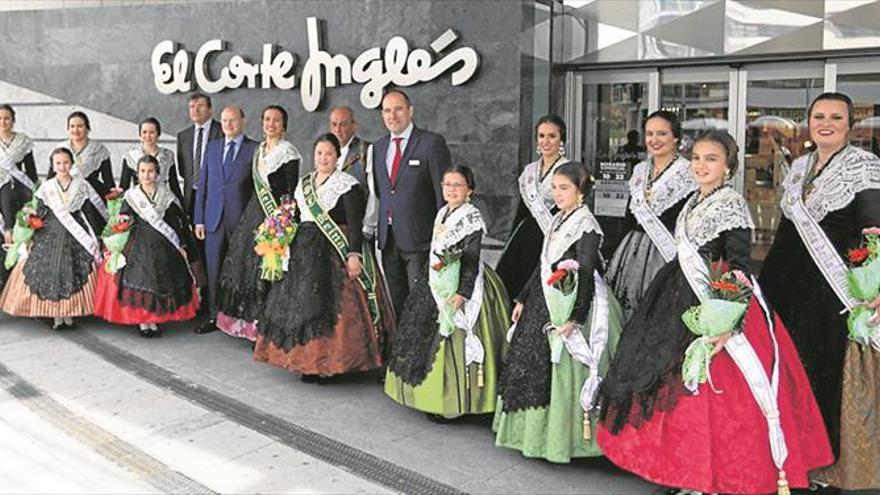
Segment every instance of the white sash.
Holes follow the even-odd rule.
[[[441,260],[436,253],[441,253],[447,248],[456,244],[472,233],[486,230],[479,210],[470,203],[464,203],[450,214],[445,223],[441,220],[448,210],[448,205],[442,207],[435,218],[433,234],[428,264],[433,265]],[[457,328],[462,330],[466,333],[465,342],[466,365],[483,362],[485,353],[483,345],[474,332],[475,327],[480,315],[483,300],[484,282],[482,262],[479,261],[477,278],[471,296],[453,316],[453,322]],[[433,290],[433,284],[428,284],[439,311],[448,303]],[[437,271],[429,269],[429,280],[435,279],[438,275]]]
[[[676,246],[674,237],[660,220],[659,216],[668,208],[680,201],[695,189],[695,183],[690,174],[689,163],[686,159],[679,157],[672,163],[668,165],[669,169],[665,171],[652,187],[659,191],[650,202],[646,197],[645,188],[648,187],[651,168],[651,162],[641,162],[635,167],[629,186],[631,198],[630,209],[640,225],[645,231],[666,262],[672,261],[676,254]]]
[[[546,235],[553,221],[553,215],[550,210],[553,204],[552,197],[550,193],[553,172],[560,166],[569,162],[567,158],[561,157],[551,166],[550,170],[541,181],[541,159],[526,166],[518,181],[521,197],[542,231]]]
[[[71,213],[63,202],[59,191],[57,182],[53,180],[46,183],[40,189],[41,194],[40,197],[51,210],[65,228],[92,257],[96,263],[100,263],[101,255],[98,242],[96,235],[92,232],[90,226],[88,231],[78,224]],[[81,184],[80,187],[86,187],[88,184]],[[79,213],[84,220],[85,218],[81,211]],[[89,225],[86,220],[86,225]]]
[[[604,279],[596,269],[593,274],[595,289],[591,309],[592,313],[589,344],[582,332],[583,328],[580,324],[566,337],[562,338],[565,348],[572,358],[589,368],[589,376],[585,381],[580,394],[581,407],[588,413],[593,407],[593,400],[602,378],[599,374],[599,368],[602,356],[607,346],[609,329],[609,312],[608,291]],[[541,286],[546,298],[549,287],[544,281],[548,279],[552,273],[551,267],[553,263],[560,261],[565,252],[586,233],[591,232],[603,235],[601,228],[589,209],[584,206],[573,213],[557,231],[553,229],[563,218],[563,212],[558,212],[550,226],[550,233],[545,236],[541,257]],[[554,331],[557,329],[548,323],[544,331]],[[558,363],[558,357],[551,354],[551,362]]]
[[[140,187],[134,187],[125,192],[124,198],[141,219],[145,220],[149,225],[164,236],[175,249],[180,250],[182,247],[179,237],[174,230],[163,218],[164,213],[160,213]],[[173,196],[170,190],[161,191],[157,190],[157,194],[168,194]],[[161,198],[157,197],[157,202]],[[166,208],[169,203],[165,203]]]
[[[651,210],[646,202],[644,190],[641,186],[637,188],[631,188],[631,209],[639,224],[645,230],[652,242],[666,262],[671,261],[675,256],[676,250],[674,237],[666,228],[660,220]]]
[[[847,281],[847,268],[843,260],[822,228],[809,212],[803,200],[803,188],[807,172],[811,166],[813,158],[796,161],[792,168],[787,186],[782,200],[788,213],[787,217],[792,221],[811,257],[827,282],[843,305],[846,311],[851,310],[859,304],[849,293]]]
[[[34,182],[28,177],[24,171],[20,170],[17,166],[33,148],[33,142],[27,135],[20,133],[15,133],[12,143],[8,146],[0,145],[0,186],[5,185],[10,176],[29,189],[34,189]]]

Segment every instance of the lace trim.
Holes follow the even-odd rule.
[[[88,177],[97,170],[98,170],[102,162],[110,158],[109,150],[101,143],[90,140],[84,148],[78,153],[74,152],[72,144],[69,140],[58,143],[58,147],[64,147],[70,150],[74,155],[74,170],[84,177]]]
[[[654,214],[659,217],[668,209],[676,204],[696,189],[697,185],[690,171],[690,162],[680,155],[657,180],[651,188],[652,194],[648,195],[646,189],[650,181],[648,176],[653,168],[653,157],[636,165],[629,182],[629,186],[632,194],[637,190],[645,191],[645,202]],[[630,209],[635,213],[631,204]]]
[[[585,205],[574,212],[563,222],[564,216],[563,212],[556,213],[549,233],[545,238],[542,253],[542,263],[551,263],[559,260],[573,243],[577,242],[586,233],[594,232],[600,236],[605,236],[597,220]]]
[[[88,199],[90,186],[82,177],[72,177],[68,188],[66,192],[67,200],[65,207],[70,212],[74,212],[80,210],[84,202]],[[35,194],[43,203],[47,203],[47,194],[50,188],[57,188],[60,192],[62,189],[56,178],[54,177],[41,184]]]
[[[435,218],[431,248],[431,252],[441,252],[447,248],[460,242],[466,237],[474,232],[487,230],[479,210],[470,203],[465,203],[452,212],[444,223],[443,218],[448,210],[448,205],[442,207]]]
[[[518,179],[520,192],[522,198],[534,218],[539,221],[539,226],[542,217],[541,213],[536,211],[539,206],[539,200],[548,213],[554,206],[554,202],[552,196],[552,179],[553,173],[558,167],[570,161],[561,156],[553,165],[542,181],[540,176],[541,172],[540,168],[541,164],[540,159],[527,165]],[[543,231],[548,225],[541,225]]]
[[[26,134],[20,133],[14,133],[13,141],[8,146],[0,142],[0,161],[8,159],[13,167],[17,166],[33,148],[33,141]],[[0,186],[4,185],[10,180],[11,176],[8,170],[0,166]]]
[[[791,170],[783,183],[785,200],[781,202],[782,213],[788,218],[792,220],[792,212],[788,201],[797,200],[797,195],[803,191],[805,205],[811,216],[819,223],[829,212],[842,209],[851,203],[859,192],[871,189],[880,189],[880,158],[871,153],[850,145],[836,155],[819,176],[809,186],[803,183],[816,159],[815,153],[800,157],[792,165]]]
[[[697,246],[702,246],[716,238],[723,232],[739,228],[753,229],[754,225],[745,199],[731,187],[724,187],[703,200],[698,202],[699,194],[694,193],[680,213],[677,220],[675,235],[677,242],[685,237]]]
[[[142,199],[146,201],[147,206],[155,210],[159,218],[163,218],[168,207],[173,203],[178,203],[178,200],[167,185],[163,183],[157,183],[157,188],[155,196],[152,200],[137,186],[131,188],[125,192],[124,197],[125,201],[135,209],[141,208],[135,204]]]
[[[263,177],[265,182],[268,183],[268,176],[284,164],[293,160],[301,160],[301,156],[297,148],[288,141],[283,141],[278,142],[269,153],[264,154],[265,142],[260,144],[258,156],[258,170]]]
[[[167,183],[169,179],[169,175],[168,171],[175,167],[175,156],[173,152],[166,148],[158,147],[156,158],[159,163],[159,173],[158,178],[160,182]],[[137,165],[139,160],[146,154],[142,148],[137,147],[129,150],[126,154],[126,158],[125,162],[126,166],[137,173]]]
[[[335,207],[339,199],[346,193],[359,184],[355,178],[345,172],[334,171],[323,184],[317,187],[318,203],[327,213]],[[301,221],[315,222],[306,204],[305,198],[302,190],[302,180],[299,181],[294,195],[297,203],[300,207]],[[312,172],[312,176],[316,175],[316,172]]]

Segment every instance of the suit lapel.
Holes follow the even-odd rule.
[[[395,182],[398,183],[409,168],[409,160],[417,146],[419,139],[418,129],[414,127],[409,139],[405,144],[405,148],[402,155],[400,166]]]
[[[382,181],[390,187],[390,179],[388,169],[388,165],[386,162],[388,148],[390,144],[390,138],[387,136],[377,141],[374,147],[374,151],[373,172],[375,176],[382,179]]]
[[[350,142],[348,152],[345,160],[342,167],[343,171],[348,171],[352,166],[359,158],[360,146],[361,141],[358,137],[354,137]]]

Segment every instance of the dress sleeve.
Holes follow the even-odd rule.
[[[578,277],[577,296],[570,320],[580,324],[584,324],[588,316],[592,303],[595,291],[594,272],[600,263],[600,250],[601,236],[593,231],[582,235],[575,245],[575,253],[579,264]]]
[[[97,236],[100,237],[102,231],[107,223],[89,199],[83,202],[81,209],[87,221]],[[135,217],[131,215],[133,219]]]
[[[26,175],[35,183],[38,181],[38,176],[34,157],[33,152],[29,152],[23,159],[23,169]]]
[[[857,193],[855,197],[857,219],[860,229],[875,227],[880,227],[880,190],[876,189],[869,189]]]
[[[361,253],[363,238],[362,227],[365,210],[365,199],[363,190],[359,183],[341,197],[346,217],[346,222],[348,226],[348,231],[349,253]]]
[[[165,172],[168,174],[168,183],[169,187],[172,192],[176,197],[181,204],[184,204],[184,199],[180,185],[180,182],[178,176],[178,165],[172,161],[171,169]]]
[[[463,251],[460,263],[459,287],[457,293],[467,299],[472,297],[475,284],[479,273],[480,253],[482,236],[482,232],[478,230],[464,238],[460,243]]]
[[[10,231],[13,229],[15,218],[17,212],[15,208],[14,194],[11,185],[12,180],[0,187],[0,210],[5,226],[5,231]]]
[[[123,159],[122,166],[122,172],[119,187],[124,190],[128,190],[130,187],[134,178],[132,169],[127,165],[127,159]]]
[[[723,243],[723,252],[722,256],[728,263],[730,269],[737,269],[742,271],[747,275],[751,275],[751,230],[746,228],[738,228],[723,232],[721,236]]]
[[[106,158],[100,165],[99,170],[101,175],[101,179],[103,183],[106,190],[103,194],[106,194],[111,189],[115,187],[115,181],[112,174],[112,169],[111,162],[110,158]]]

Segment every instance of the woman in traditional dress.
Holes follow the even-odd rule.
[[[687,198],[696,188],[688,160],[678,154],[678,146],[681,136],[681,125],[674,113],[660,109],[648,116],[644,126],[645,144],[650,158],[634,167],[629,183],[630,197],[625,218],[625,236],[610,261],[607,273],[608,283],[623,309],[624,322],[631,316],[659,269],[675,257],[675,242],[672,234],[676,219]]]
[[[107,219],[107,213],[102,200],[87,181],[70,173],[74,163],[73,153],[65,148],[55,148],[50,156],[54,177],[44,182],[35,193],[38,203],[36,210],[26,208],[26,213],[40,218],[42,227],[35,231],[26,257],[21,255],[12,271],[0,298],[2,310],[14,316],[54,318],[53,329],[73,326],[73,317],[91,315],[94,309],[93,300],[96,277],[95,268],[101,257],[98,237]]]
[[[463,166],[454,166],[445,172],[442,178],[443,195],[447,203],[438,213],[435,219],[428,272],[408,298],[401,315],[395,336],[385,384],[385,393],[398,403],[428,413],[430,417],[452,418],[467,414],[491,413],[495,410],[497,365],[506,330],[509,311],[507,295],[500,280],[493,270],[480,259],[482,234],[486,230],[480,211],[469,201],[476,187],[472,170]]]
[[[527,165],[519,177],[518,181],[521,198],[514,223],[514,229],[505,247],[496,269],[509,294],[515,295],[521,292],[529,276],[537,266],[541,247],[541,241],[548,231],[553,216],[558,210],[553,200],[551,188],[553,171],[569,160],[564,156],[564,143],[566,136],[566,126],[563,120],[555,115],[546,115],[538,120],[535,130],[539,159]]]
[[[158,179],[162,174],[159,162],[153,155],[145,154],[138,158],[138,184],[126,190],[120,214],[129,218],[129,238],[124,250],[125,264],[113,275],[105,267],[100,268],[95,296],[95,314],[112,323],[138,325],[140,335],[146,338],[162,336],[157,324],[173,321],[186,321],[195,317],[198,307],[197,290],[187,264],[198,256],[195,240],[178,199],[171,191],[167,184]]]
[[[592,411],[593,396],[614,352],[620,329],[620,308],[602,278],[600,248],[603,234],[597,221],[584,203],[591,191],[593,178],[581,163],[566,163],[554,171],[552,178],[553,199],[559,211],[552,219],[540,252],[540,262],[517,298],[512,314],[515,326],[508,337],[510,343],[499,383],[499,396],[493,428],[496,432],[496,445],[519,450],[527,457],[537,457],[558,463],[568,463],[572,458],[602,455],[592,435],[596,418]],[[575,285],[568,294],[550,284],[561,270],[566,277],[574,277]]]
[[[67,117],[67,127],[69,139],[58,144],[58,147],[66,148],[73,153],[74,161],[70,174],[87,180],[94,190],[103,198],[115,187],[115,182],[113,177],[109,150],[101,143],[94,141],[89,138],[91,127],[88,116],[80,111],[74,111]],[[54,168],[50,168],[46,178],[52,179],[55,173]]]
[[[769,301],[789,328],[806,370],[830,435],[837,462],[832,468],[813,474],[816,481],[847,490],[880,489],[880,350],[847,339],[847,314],[840,311],[860,305],[850,295],[846,282],[844,256],[862,243],[862,229],[880,226],[880,160],[873,154],[850,145],[848,139],[854,112],[851,98],[839,93],[826,93],[817,97],[809,107],[808,122],[810,135],[816,150],[796,160],[784,182],[781,206],[783,216],[773,244],[765,260],[760,279]],[[876,310],[880,302],[879,297],[867,306]]]
[[[625,327],[615,357],[601,387],[598,403],[602,420],[598,434],[599,445],[610,460],[622,468],[661,485],[713,493],[767,493],[808,486],[807,471],[831,463],[832,457],[822,420],[795,349],[781,320],[772,313],[750,275],[749,265],[752,222],[745,199],[726,182],[737,167],[738,147],[725,131],[711,131],[695,140],[690,165],[699,190],[690,196],[676,223],[677,258],[660,269],[644,298]],[[708,262],[723,263],[740,284],[752,287],[753,295],[744,309],[743,319],[732,332],[720,328],[715,337],[696,337],[683,322],[684,311],[711,299]],[[701,365],[714,353],[707,370],[708,382],[690,378],[681,371],[691,344],[703,346],[705,353]]]
[[[254,341],[256,337],[256,321],[265,301],[265,297],[270,285],[261,275],[261,258],[255,251],[255,230],[268,216],[274,213],[280,203],[292,198],[299,177],[300,153],[293,144],[283,139],[288,120],[287,112],[281,106],[271,105],[262,111],[262,125],[265,139],[259,146],[252,162],[252,172],[254,192],[229,243],[229,247],[221,269],[217,302],[219,310],[216,323],[218,328],[230,335]]]
[[[313,150],[315,171],[303,177],[296,188],[295,197],[301,221],[298,231],[290,246],[288,270],[281,281],[272,284],[257,325],[258,333],[254,354],[256,360],[276,365],[300,374],[304,381],[319,381],[321,377],[381,368],[383,341],[393,328],[393,312],[378,271],[367,250],[362,250],[362,222],[366,206],[364,192],[355,178],[336,169],[336,163],[341,149],[337,137],[326,133],[316,140]]]
[[[14,131],[15,115],[14,109],[9,105],[0,105],[0,210],[5,246],[11,246],[13,242],[12,233],[16,218],[16,214],[26,202],[30,200],[36,183],[38,179],[33,154],[33,142],[26,134]],[[8,272],[4,267],[0,266],[0,287],[5,282]]]
[[[137,185],[139,177],[139,164],[140,158],[146,155],[155,157],[158,161],[160,174],[157,178],[158,182],[168,186],[179,202],[183,202],[178,176],[178,172],[174,152],[166,148],[158,146],[158,140],[161,133],[161,125],[155,117],[148,117],[139,123],[139,135],[141,144],[127,151],[123,158],[122,174],[120,181],[120,188],[127,191],[132,184]]]

